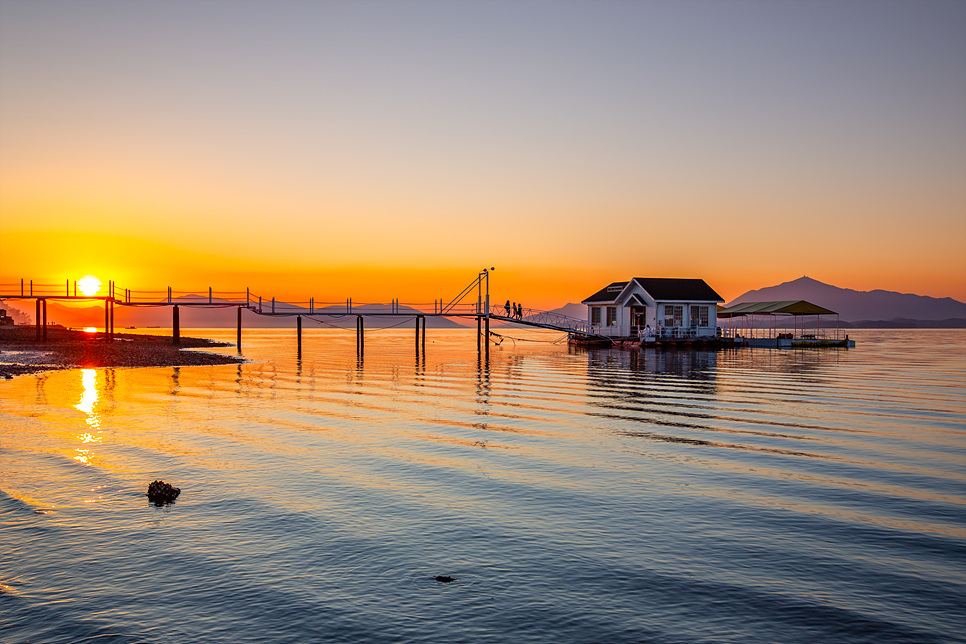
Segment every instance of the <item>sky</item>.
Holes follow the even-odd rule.
[[[882,289],[966,300],[966,1],[940,1],[522,1],[0,0],[0,284],[25,279],[54,284],[92,274],[131,289],[244,290],[290,299],[426,302],[450,298],[489,266],[493,297],[545,308],[580,301],[611,281],[637,277],[700,277],[729,301],[744,292],[805,276],[856,290]]]

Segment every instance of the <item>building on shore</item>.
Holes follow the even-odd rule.
[[[631,342],[676,341],[713,341],[717,336],[717,307],[724,300],[703,279],[661,278],[633,278],[629,281],[613,282],[581,302],[588,306],[588,321],[594,335]]]

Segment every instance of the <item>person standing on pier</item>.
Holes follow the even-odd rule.
[[[511,313],[511,304],[510,300],[507,300],[505,304],[506,317],[510,317]]]

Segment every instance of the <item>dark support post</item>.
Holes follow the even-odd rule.
[[[477,349],[479,353],[481,346],[481,336],[482,332],[481,327],[482,321],[480,316],[477,316]]]
[[[110,305],[109,300],[105,299],[104,303],[105,307],[104,314],[105,314],[104,323],[105,328],[104,341],[106,342],[110,341],[110,310],[109,312]]]
[[[485,354],[488,359],[489,356],[489,332],[490,334],[489,327],[489,316],[487,315],[485,319],[485,335],[483,339],[485,347]]]
[[[302,352],[302,319],[301,315],[297,315],[297,349],[298,357],[301,358]]]
[[[422,350],[424,356],[425,354],[426,332],[426,317],[421,315],[422,319]]]
[[[36,326],[36,341],[42,341],[42,332],[41,303],[39,297],[36,301],[35,326]]]
[[[113,342],[115,330],[114,329],[114,302],[112,298],[109,302],[110,308],[110,322],[109,341]]]
[[[415,335],[415,350],[417,357],[420,352],[420,316],[416,316]]]
[[[236,343],[237,349],[239,353],[241,352],[242,342],[242,308],[240,305],[237,309],[237,326]]]
[[[357,318],[357,354],[362,355],[364,351],[364,318],[360,314]]]
[[[173,305],[173,344],[180,345],[180,324],[179,305]]]
[[[47,327],[47,312],[46,299],[43,299],[42,306],[43,316],[43,320],[42,341],[46,342],[48,338],[47,336],[48,332]]]

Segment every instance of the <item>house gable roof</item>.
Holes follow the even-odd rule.
[[[719,295],[702,279],[670,278],[633,278],[654,300],[663,301],[703,301],[724,302],[723,298]]]
[[[624,281],[620,282],[613,282],[606,287],[595,293],[581,302],[582,304],[595,303],[606,303],[615,302],[621,294],[624,288],[629,282]]]

